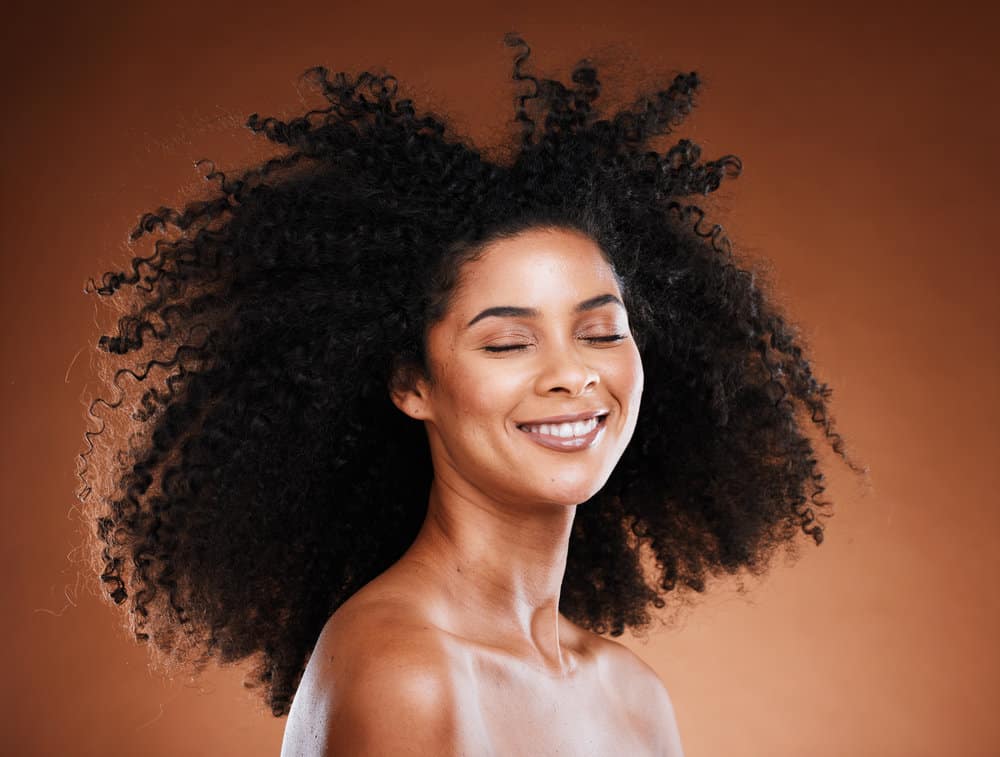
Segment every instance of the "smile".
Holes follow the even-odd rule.
[[[568,423],[558,423],[534,425],[518,425],[519,430],[525,432],[531,440],[544,447],[560,451],[579,451],[593,446],[604,432],[606,415],[602,415],[585,420]]]

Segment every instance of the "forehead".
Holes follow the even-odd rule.
[[[479,257],[465,264],[460,271],[455,303],[501,298],[524,301],[557,297],[577,301],[587,296],[609,292],[621,295],[615,275],[598,244],[582,232],[560,229],[532,229],[487,245]]]

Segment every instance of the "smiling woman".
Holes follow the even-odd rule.
[[[248,126],[291,151],[233,179],[213,170],[221,191],[211,199],[143,215],[133,239],[172,225],[179,233],[123,272],[107,273],[95,292],[126,299],[116,334],[98,342],[110,358],[149,349],[144,369],[117,368],[111,409],[130,410],[130,423],[88,433],[80,494],[95,522],[92,555],[109,597],[124,608],[133,633],[170,665],[254,659],[251,677],[276,716],[288,715],[284,755],[435,754],[682,754],[668,690],[652,670],[611,637],[651,624],[650,608],[704,589],[707,573],[765,572],[774,551],[803,532],[820,544],[823,481],[807,431],[811,423],[854,470],[828,414],[829,387],[814,378],[801,341],[764,291],[761,278],[736,264],[720,226],[702,228],[703,210],[681,199],[709,193],[741,167],[734,155],[701,164],[699,147],[681,139],[663,155],[648,146],[690,112],[700,80],[690,73],[604,119],[593,106],[601,91],[595,68],[585,60],[573,70],[573,87],[523,73],[528,45],[511,34],[515,80],[532,84],[516,108],[523,135],[507,162],[489,162],[436,116],[419,116],[389,75],[311,72],[330,105],[287,122],[250,116]],[[126,374],[148,388],[136,399],[117,380]],[[167,369],[165,389],[151,386],[153,369]]]
[[[579,232],[541,227],[484,246],[479,258],[465,263],[448,312],[429,328],[427,338],[428,374],[393,392],[393,400],[406,414],[425,423],[435,472],[431,493],[432,507],[439,486],[472,503],[481,499],[475,492],[488,493],[490,503],[507,513],[522,511],[526,519],[537,515],[547,506],[556,506],[564,522],[555,532],[569,534],[575,505],[588,500],[602,488],[624,451],[635,428],[643,382],[641,359],[631,335],[616,276],[595,241]],[[515,544],[490,549],[508,561]],[[562,568],[555,580],[555,600]]]

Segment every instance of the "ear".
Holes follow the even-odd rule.
[[[410,417],[419,420],[427,420],[430,416],[429,391],[429,382],[418,366],[411,364],[398,364],[394,368],[388,384],[388,388],[391,400],[401,411]]]

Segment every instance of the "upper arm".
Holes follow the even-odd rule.
[[[683,751],[681,743],[679,729],[672,701],[666,688],[659,676],[653,673],[655,681],[650,684],[653,691],[652,700],[654,704],[654,714],[659,743],[659,753],[667,757],[683,757]]]
[[[627,673],[624,687],[628,692],[628,705],[642,731],[652,744],[654,753],[663,757],[684,757],[676,715],[671,698],[666,687],[656,671],[631,650],[619,643],[612,641],[616,658]]]
[[[460,755],[455,666],[446,646],[424,626],[404,622],[391,606],[370,603],[353,609],[342,607],[328,622],[318,640],[293,701],[280,757],[325,757],[391,755]]]
[[[387,654],[379,660],[369,660],[354,667],[351,675],[337,684],[341,694],[331,708],[324,730],[326,745],[319,757],[398,755],[439,755],[446,757],[459,754],[459,732],[454,697],[445,670],[435,664],[413,659],[412,654]]]

